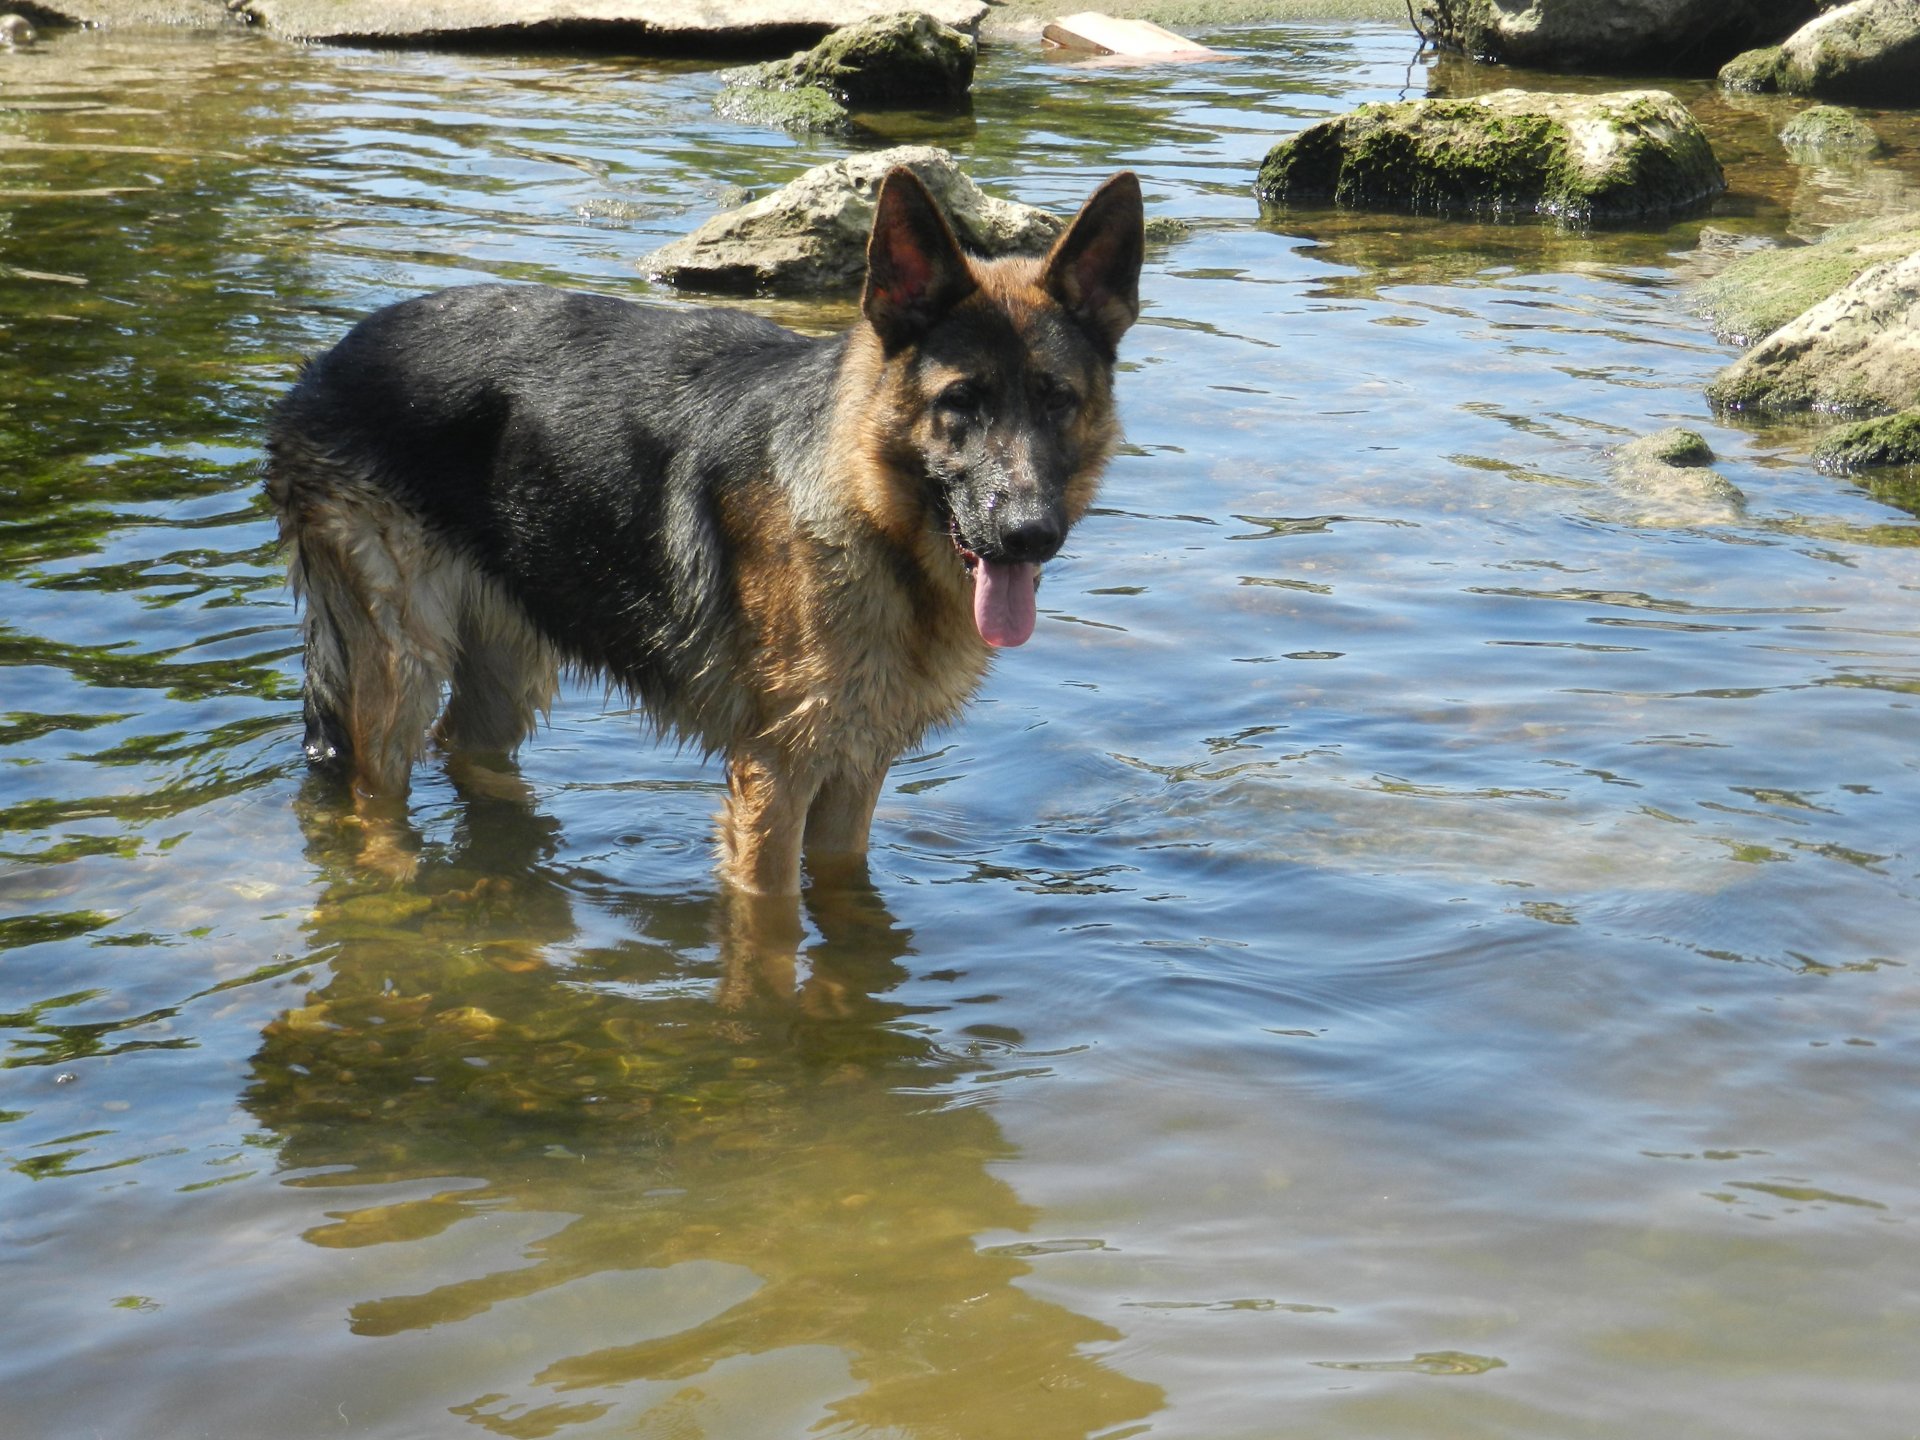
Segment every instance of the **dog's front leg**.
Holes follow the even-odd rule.
[[[819,786],[805,820],[804,843],[807,865],[815,880],[827,879],[840,884],[863,876],[872,818],[888,768],[883,763],[869,771],[844,771],[830,776]]]
[[[744,751],[730,755],[727,763],[728,799],[721,826],[722,876],[727,883],[748,894],[766,896],[798,896],[801,851],[808,811],[818,787],[818,780],[793,760],[776,752]]]

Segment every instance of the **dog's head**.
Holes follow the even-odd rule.
[[[888,467],[917,488],[914,523],[950,540],[955,573],[971,578],[974,619],[983,639],[994,646],[1021,645],[1033,629],[1039,565],[1054,555],[1087,506],[1119,435],[1111,396],[1116,344],[1138,315],[1138,280],[1144,247],[1140,184],[1130,172],[1117,173],[1093,194],[1044,259],[970,260],[929,192],[910,170],[896,167],[882,182],[868,248],[868,273],[861,307],[881,355],[880,382],[892,431],[885,441]]]

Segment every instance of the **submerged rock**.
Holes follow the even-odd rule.
[[[1658,67],[1668,73],[1710,73],[1713,67],[1742,48],[1776,41],[1815,15],[1814,0],[1421,0],[1430,30],[1441,43],[1483,59],[1548,68]]]
[[[1723,340],[1751,346],[1845,286],[1870,267],[1920,251],[1920,212],[1912,212],[1834,228],[1815,244],[1759,250],[1741,256],[1694,292],[1693,303]]]
[[[1719,85],[1728,90],[1787,93],[1912,105],[1920,102],[1920,4],[1913,0],[1853,0],[1812,20],[1779,44],[1738,55],[1719,71]]]
[[[777,192],[708,221],[690,235],[647,256],[640,265],[651,278],[685,288],[727,292],[846,290],[857,285],[864,273],[866,246],[880,180],[896,164],[910,167],[943,206],[964,246],[982,256],[1044,252],[1064,227],[1064,221],[1046,211],[989,196],[964,175],[947,152],[933,147],[909,146],[858,155],[810,169]]]
[[[1871,413],[1920,406],[1920,250],[1905,257],[1868,268],[1839,290],[1775,331],[1710,384],[1707,397],[1719,407],[1774,410],[1811,409]]]
[[[1813,106],[1794,117],[1780,132],[1780,140],[1792,155],[1818,159],[1839,156],[1865,156],[1881,149],[1881,138],[1868,122],[1853,111],[1837,106],[1821,104]]]
[[[1695,520],[1727,515],[1744,505],[1744,494],[1710,467],[1715,457],[1705,438],[1690,429],[1671,427],[1640,438],[1620,448],[1614,455],[1614,477],[1618,490],[1655,505],[1654,512],[1642,517]]]
[[[1920,408],[1910,408],[1888,416],[1879,417],[1843,426],[1829,433],[1814,450],[1814,461],[1819,468],[1832,472],[1848,472],[1859,469],[1900,465],[1920,467]]]
[[[1596,95],[1539,93],[1510,89],[1464,100],[1416,100],[1368,105],[1313,126],[1271,150],[1259,171],[1255,193],[1271,203],[1330,199],[1342,205],[1441,213],[1544,214],[1575,224],[1670,213],[1690,207],[1725,189],[1725,178],[1703,131],[1685,106],[1664,90],[1635,90]]]

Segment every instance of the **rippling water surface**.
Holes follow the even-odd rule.
[[[424,861],[411,884],[365,876],[340,798],[302,773],[295,620],[256,483],[262,418],[299,363],[373,305],[491,276],[640,294],[635,258],[735,199],[843,151],[717,120],[712,65],[289,48],[263,38],[65,36],[0,62],[0,1245],[0,1430],[10,1436],[1008,1437],[1911,1437],[1920,1425],[1920,1299],[1915,1284],[1920,780],[1917,492],[1817,476],[1808,427],[1716,421],[1700,387],[1730,356],[1683,304],[1701,224],[1596,235],[1254,207],[1251,172],[1273,141],[1358,101],[1513,80],[1420,60],[1392,28],[1301,26],[1211,36],[1239,58],[1182,70],[1071,70],[1006,47],[986,55],[970,121],[898,120],[892,136],[947,144],[991,189],[1064,210],[1122,165],[1190,235],[1152,251],[1120,389],[1131,444],[1046,587],[1036,641],[1004,659],[966,722],[898,765],[876,821],[871,890],[813,895],[798,956],[730,967],[706,847],[719,776],[583,688],[523,756],[524,796],[419,772],[411,806]],[[1780,236],[1915,202],[1920,128],[1881,116],[1894,151],[1872,171],[1795,169],[1771,138],[1788,109],[1683,82],[1734,180],[1707,224]],[[1608,449],[1674,422],[1703,431],[1744,504],[1661,503],[1611,486]],[[812,327],[847,309],[763,306]]]

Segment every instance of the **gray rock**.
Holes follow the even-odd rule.
[[[708,221],[688,236],[653,253],[640,263],[650,278],[684,288],[725,292],[850,290],[858,284],[865,271],[865,249],[880,181],[896,164],[909,166],[942,204],[964,246],[984,256],[1044,252],[1065,224],[1049,212],[986,195],[963,174],[947,152],[933,147],[907,146],[858,155],[810,169],[775,193]]]
[[[1845,473],[1861,469],[1894,466],[1920,467],[1920,408],[1911,408],[1892,415],[1874,418],[1840,427],[1827,435],[1815,449],[1814,460],[1817,467],[1830,472]]]
[[[1868,268],[1841,289],[1775,331],[1710,384],[1707,394],[1712,403],[1726,408],[1771,410],[1814,409],[1868,414],[1920,406],[1920,250],[1907,256]]]
[[[1635,90],[1596,95],[1541,93],[1509,89],[1465,100],[1415,100],[1370,105],[1312,126],[1270,151],[1256,179],[1256,195],[1271,203],[1330,200],[1343,205],[1442,213],[1539,213],[1574,224],[1672,213],[1696,205],[1725,188],[1725,178],[1702,129],[1685,106],[1664,90]]]
[[[1691,300],[1721,338],[1742,345],[1753,345],[1836,292],[1872,266],[1920,251],[1920,212],[1911,212],[1833,228],[1817,244],[1760,250],[1741,256],[1695,290]]]
[[[1813,106],[1795,116],[1780,132],[1780,139],[1791,155],[1798,159],[1817,160],[1870,155],[1881,148],[1881,138],[1868,122],[1853,111],[1837,106],[1821,104]]]
[[[91,28],[180,27],[203,29],[242,25],[245,18],[234,13],[223,0],[34,0],[30,7],[35,18],[44,25],[71,25]]]
[[[1818,17],[1775,46],[1738,55],[1720,71],[1720,84],[1726,89],[1811,95],[1828,98],[1912,105],[1920,102],[1920,4],[1913,0],[1853,0]]]
[[[1548,68],[1620,68],[1656,64],[1665,73],[1712,67],[1743,48],[1779,40],[1815,14],[1814,0],[1421,0],[1428,27],[1444,43],[1483,59]]]
[[[246,11],[275,32],[299,39],[388,43],[486,41],[530,44],[558,40],[651,47],[661,45],[766,53],[862,20],[898,12],[901,0],[731,0],[723,6],[707,0],[405,0],[245,0]],[[944,23],[971,32],[987,12],[984,0],[926,0],[917,6]],[[54,0],[58,4],[103,4],[106,0]]]

